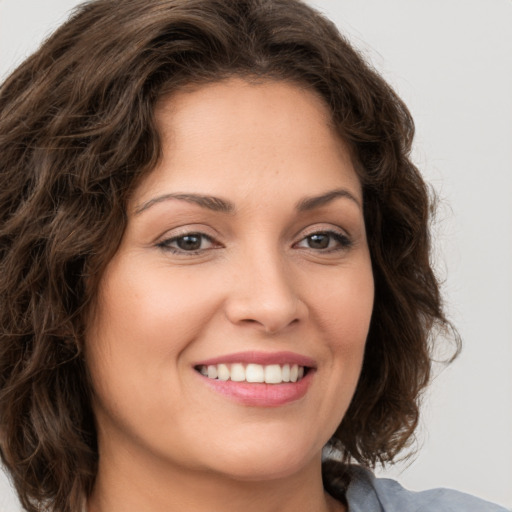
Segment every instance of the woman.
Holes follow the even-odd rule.
[[[25,509],[62,511],[199,510],[315,511],[421,509],[500,510],[494,506],[458,493],[410,494],[391,481],[377,481],[365,467],[394,460],[409,443],[418,421],[418,397],[430,378],[430,332],[451,329],[442,311],[438,285],[429,263],[429,200],[425,185],[409,157],[414,125],[404,104],[325,19],[294,0],[97,1],[85,5],[3,84],[0,95],[2,172],[1,202],[1,451]]]

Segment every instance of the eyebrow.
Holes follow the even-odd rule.
[[[154,205],[169,200],[180,200],[195,204],[207,209],[217,212],[228,213],[232,213],[236,210],[234,204],[229,201],[217,197],[198,194],[184,193],[171,193],[153,198],[136,208],[135,212],[137,215],[148,209]]]
[[[154,205],[169,200],[180,200],[199,205],[200,207],[217,212],[226,213],[235,213],[235,205],[230,201],[213,196],[188,193],[169,193],[150,199],[135,209],[135,214],[138,215],[145,211]],[[361,204],[358,200],[352,193],[345,189],[336,189],[317,196],[313,196],[304,198],[297,203],[295,207],[297,211],[302,212],[309,211],[325,205],[338,198],[345,198],[350,200],[361,208]]]
[[[362,206],[359,201],[352,193],[345,189],[336,189],[317,196],[308,197],[303,199],[297,203],[296,208],[299,212],[314,210],[312,209],[318,208],[325,205],[338,198],[345,198],[350,200],[355,203],[358,207],[362,209]]]

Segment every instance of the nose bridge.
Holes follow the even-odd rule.
[[[303,317],[305,313],[305,309],[298,295],[292,269],[287,262],[282,252],[277,248],[268,243],[262,243],[254,245],[250,243],[250,249],[241,251],[239,255],[227,304],[227,316],[234,323],[253,323],[262,326],[266,332],[271,333],[277,332]]]

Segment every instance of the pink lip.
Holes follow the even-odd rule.
[[[280,364],[295,364],[310,368],[316,368],[316,364],[314,360],[306,356],[290,352],[275,352],[271,353],[267,352],[246,351],[244,352],[234,353],[197,362],[194,367],[222,364],[241,363],[250,363],[263,365]]]
[[[210,379],[196,371],[196,375],[212,390],[233,400],[245,406],[262,407],[276,407],[285,405],[301,399],[307,392],[315,374],[316,364],[314,360],[308,357],[291,352],[278,352],[270,353],[249,351],[220,356],[198,362],[194,367],[222,364],[242,363],[249,364],[249,363],[265,365],[276,364],[295,364],[309,368],[306,375],[296,383],[288,383],[274,384],[225,381]]]
[[[245,406],[260,407],[277,407],[285,405],[298,400],[305,395],[312,381],[315,372],[310,370],[302,379],[295,383],[288,383],[274,384],[225,381],[211,379],[196,372],[197,376],[214,391],[231,399]]]

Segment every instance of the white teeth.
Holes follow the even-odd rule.
[[[216,379],[218,375],[217,368],[215,365],[209,365],[207,368],[207,374],[208,378],[212,379]]]
[[[242,364],[233,364],[231,367],[230,377],[232,381],[240,382],[246,380],[246,372]]]
[[[245,366],[241,363],[235,363],[230,365],[222,364],[215,365],[201,366],[198,369],[201,374],[211,379],[216,379],[224,381],[231,380],[235,382],[263,383],[274,384],[292,382],[294,383],[303,378],[305,372],[305,368],[296,364],[288,364],[280,365],[276,364],[268,365],[262,365],[251,363]]]
[[[275,383],[281,383],[282,381],[282,374],[281,367],[278,365],[269,365],[265,367],[265,382],[270,384]]]
[[[246,378],[246,382],[258,383],[262,383],[265,381],[264,370],[263,366],[256,364],[248,364],[245,370]]]
[[[290,381],[292,382],[296,382],[298,378],[298,365],[292,365],[290,371]]]
[[[217,365],[217,371],[218,375],[217,376],[219,380],[225,381],[229,380],[230,376],[230,371],[228,367],[224,364],[221,364]]]
[[[290,366],[289,364],[285,364],[282,368],[282,378],[283,382],[290,382]]]

